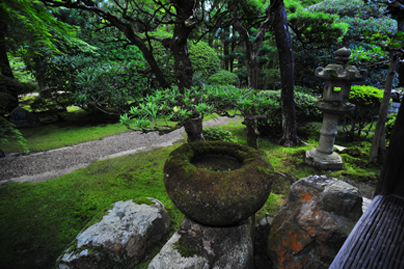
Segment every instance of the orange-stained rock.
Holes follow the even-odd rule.
[[[268,254],[272,261],[274,268],[308,268],[312,269],[323,268],[328,268],[340,248],[361,215],[362,198],[357,189],[342,181],[324,176],[310,176],[301,179],[291,186],[288,200],[278,213],[274,220],[268,240]]]

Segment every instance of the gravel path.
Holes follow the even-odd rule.
[[[67,147],[15,157],[7,157],[0,160],[0,184],[23,182],[39,182],[55,178],[67,173],[70,173],[80,168],[82,168],[98,160],[104,160],[138,152],[144,150],[149,150],[155,147],[165,147],[182,140],[185,142],[184,137],[180,134],[185,132],[184,127],[168,134],[160,136],[156,133],[152,133],[142,134],[138,132],[127,132],[107,137],[94,141],[82,143],[71,147]],[[204,126],[214,126],[227,124],[229,120],[227,117],[217,117],[219,118],[209,120],[203,123]]]

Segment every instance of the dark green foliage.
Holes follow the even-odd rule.
[[[195,45],[191,40],[189,43],[189,51],[190,55],[189,57],[191,61],[194,73],[198,72],[202,73],[202,78],[207,79],[218,71],[220,66],[220,61],[217,56],[216,51],[212,48],[205,42],[199,42]]]
[[[241,85],[244,85],[244,83],[243,81],[247,81],[248,79],[248,74],[246,68],[241,68],[243,69],[238,69],[238,72],[236,74],[239,79],[241,83]],[[247,82],[245,83],[246,85],[247,83]]]
[[[103,55],[93,56],[80,55],[74,56],[64,56],[54,57],[49,60],[43,73],[41,73],[41,79],[46,81],[46,90],[41,92],[41,96],[49,99],[43,102],[59,103],[65,100],[78,105],[86,109],[97,108],[103,109],[110,107],[124,109],[128,108],[128,101],[139,95],[145,90],[146,84],[146,79],[141,77],[137,72],[144,64],[139,52],[136,48],[132,53],[132,57],[138,60],[112,61],[105,59]],[[37,108],[47,106],[40,103],[42,101],[37,101]],[[65,96],[60,95],[59,91],[65,91]]]
[[[305,7],[313,5],[317,3],[322,2],[322,0],[300,0],[299,2]]]
[[[141,77],[137,72],[137,69],[143,66],[143,62],[130,61],[120,62],[109,62],[99,61],[80,70],[75,77],[76,85],[73,92],[72,99],[78,104],[82,106],[92,106],[98,108],[112,107],[121,109],[119,111],[126,111],[129,107],[128,102],[133,101],[136,96],[141,96],[146,89],[146,79]]]
[[[365,4],[363,0],[326,0],[322,2],[321,0],[322,4],[310,7],[310,11],[315,12],[323,12],[331,14],[336,14],[342,17],[360,17],[366,19],[373,17],[379,18],[383,16],[383,13],[385,9],[385,5]]]
[[[200,72],[196,72],[193,74],[192,81],[194,87],[202,88],[207,81],[206,80],[203,75],[204,74]]]
[[[385,137],[388,139],[390,139],[396,120],[397,116],[397,114],[395,113],[387,116],[387,118],[385,128]]]
[[[21,82],[17,79],[10,78],[2,75],[0,73],[0,92],[6,92],[10,94],[12,93],[16,93],[20,95],[26,94],[34,92],[38,90],[38,86],[34,83],[30,82]],[[2,107],[3,108],[4,107],[4,103]]]
[[[275,102],[271,109],[269,110],[266,118],[258,120],[257,128],[262,135],[274,137],[278,137],[282,130],[282,115],[280,103],[281,101],[281,91],[280,90],[276,91],[264,91],[260,92],[261,95]],[[295,91],[295,100],[296,118],[296,122],[298,126],[302,126],[310,121],[316,120],[320,120],[321,116],[320,112],[314,105],[314,103],[317,99],[311,94],[305,93],[304,88],[298,87],[299,91]]]
[[[212,128],[208,128],[204,129],[204,136],[207,141],[225,141],[230,142],[234,140],[233,134],[229,131],[222,129],[224,128],[218,127],[210,127]]]
[[[215,50],[209,46],[206,42],[201,41],[195,44],[190,39],[188,42],[189,58],[191,62],[194,73],[193,81],[195,86],[201,87],[211,75],[215,74],[219,69],[220,65],[220,61]],[[172,85],[176,85],[176,81],[174,73],[174,58],[170,49],[165,48],[159,41],[150,40],[153,47],[153,54],[157,62],[162,70],[166,80]],[[169,41],[174,34],[159,30],[158,31],[150,32],[149,35]]]
[[[0,144],[7,144],[11,140],[16,139],[17,142],[23,147],[24,151],[28,152],[28,149],[26,145],[26,141],[18,129],[11,123],[6,119],[2,116],[11,111],[6,111],[7,106],[10,102],[14,100],[14,96],[10,95],[10,91],[24,92],[24,90],[34,90],[34,88],[31,88],[32,84],[30,83],[21,83],[16,79],[12,79],[4,76],[0,74]]]
[[[356,85],[351,88],[349,99],[349,102],[356,105],[355,110],[344,114],[340,119],[340,123],[343,127],[344,132],[349,136],[351,140],[364,140],[368,136],[371,129],[373,125],[373,121],[378,114],[382,99],[383,99],[383,91],[371,86]]]
[[[322,12],[339,16],[338,23],[347,23],[349,27],[342,41],[332,44],[324,49],[304,50],[300,44],[294,41],[295,63],[295,71],[296,69],[295,81],[297,85],[304,85],[315,88],[322,89],[324,83],[313,75],[316,67],[320,65],[324,67],[328,64],[334,63],[335,51],[343,46],[349,48],[353,53],[358,50],[369,52],[376,62],[381,62],[381,64],[374,64],[374,62],[360,61],[356,61],[353,55],[354,64],[362,68],[367,68],[369,72],[366,81],[360,84],[369,85],[380,88],[384,87],[386,79],[387,66],[382,61],[389,58],[380,58],[378,54],[373,53],[374,46],[365,37],[369,35],[380,34],[393,34],[396,30],[396,22],[387,16],[382,14],[385,9],[385,5],[366,4],[361,0],[327,0],[307,9],[311,12]],[[375,36],[373,43],[384,41],[379,37]],[[396,85],[397,79],[392,86]]]
[[[56,115],[59,119],[63,119],[62,118],[58,112],[61,112],[66,111],[67,107],[72,105],[73,104],[71,100],[69,100],[69,94],[67,93],[60,93],[54,92],[44,91],[40,96],[36,97],[30,105],[32,111],[36,112],[40,112],[47,111],[51,113],[49,114]]]
[[[300,41],[304,43],[306,47],[311,48],[328,46],[341,41],[343,36],[347,32],[349,25],[338,21],[338,16],[334,14],[329,14],[322,12],[312,12],[300,7],[292,14],[288,15],[288,22],[294,26],[292,28],[300,39]]]
[[[228,71],[224,70],[220,70],[218,73],[214,74],[208,78],[208,84],[215,85],[232,85],[238,87],[240,86],[240,81],[237,75]]]

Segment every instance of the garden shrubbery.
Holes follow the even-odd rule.
[[[356,105],[354,110],[350,112],[343,114],[340,119],[340,122],[343,128],[344,132],[348,135],[351,140],[361,140],[365,139],[368,135],[373,125],[373,121],[378,114],[382,99],[383,99],[383,90],[370,86],[356,85],[351,87],[349,102]]]
[[[231,132],[224,129],[220,127],[210,127],[212,128],[208,128],[204,129],[204,138],[208,141],[221,141],[232,142],[236,139],[235,138]]]
[[[218,73],[214,74],[208,78],[208,84],[227,85],[232,85],[238,87],[240,86],[240,81],[237,75],[228,71],[224,70],[220,70]]]
[[[394,128],[397,116],[397,113],[395,113],[387,116],[387,118],[385,126],[385,137],[388,139],[390,139],[393,129]]]
[[[267,98],[275,101],[273,108],[268,111],[268,116],[264,119],[259,119],[257,123],[257,127],[259,132],[263,135],[274,136],[279,136],[282,129],[282,122],[281,99],[281,90],[275,91],[261,91],[259,95],[263,95]],[[321,120],[321,114],[317,107],[314,106],[314,102],[318,100],[306,89],[301,87],[295,87],[295,98],[296,120],[297,125],[301,126],[311,121]]]

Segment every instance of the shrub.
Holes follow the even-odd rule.
[[[210,127],[212,128],[208,128],[204,129],[204,136],[207,141],[222,141],[231,142],[235,140],[235,138],[231,132],[219,127]]]
[[[209,46],[206,42],[200,41],[195,44],[192,41],[188,42],[189,58],[192,64],[194,74],[199,73],[193,80],[198,79],[204,83],[208,78],[219,70],[220,65],[220,61],[215,50]],[[158,64],[162,70],[166,80],[172,85],[176,85],[176,81],[174,71],[174,58],[171,51],[163,46],[161,42],[152,40],[151,43],[153,47],[153,53]],[[166,31],[159,30],[148,33],[150,35],[167,41],[173,37],[172,33],[167,33]],[[155,80],[152,80],[152,87],[156,88],[160,85],[154,85]],[[194,86],[201,86],[201,84],[194,84]]]
[[[237,87],[239,87],[240,83],[239,79],[237,75],[231,72],[224,70],[220,70],[218,73],[214,74],[208,78],[208,84],[228,85],[233,85]]]
[[[387,118],[385,126],[385,137],[388,139],[390,139],[394,126],[396,121],[397,113],[395,113],[387,116]]]
[[[269,110],[266,119],[259,119],[257,122],[257,126],[258,130],[262,135],[277,136],[281,134],[282,126],[281,96],[281,90],[275,91],[262,91],[259,93],[267,98],[276,101],[272,109]],[[317,120],[321,120],[321,114],[317,107],[314,106],[314,102],[317,100],[311,93],[309,94],[304,92],[296,91],[295,89],[295,98],[296,120],[297,125],[301,126],[311,121]]]
[[[194,45],[193,42],[189,42],[189,51],[190,55],[189,57],[192,64],[193,69],[194,73],[198,72],[202,74],[202,78],[206,80],[207,79],[218,71],[220,66],[220,61],[215,50],[209,46],[206,42],[201,41]]]
[[[203,74],[204,73],[199,72],[195,72],[193,75],[192,80],[193,86],[196,87],[203,88],[204,84],[206,84],[206,79],[204,79]]]
[[[340,121],[344,131],[348,136],[352,140],[363,140],[367,138],[369,132],[373,125],[374,117],[378,114],[382,99],[383,99],[383,91],[371,86],[356,85],[351,87],[351,93],[350,91],[349,101],[356,106],[354,110],[343,115],[341,117]]]

